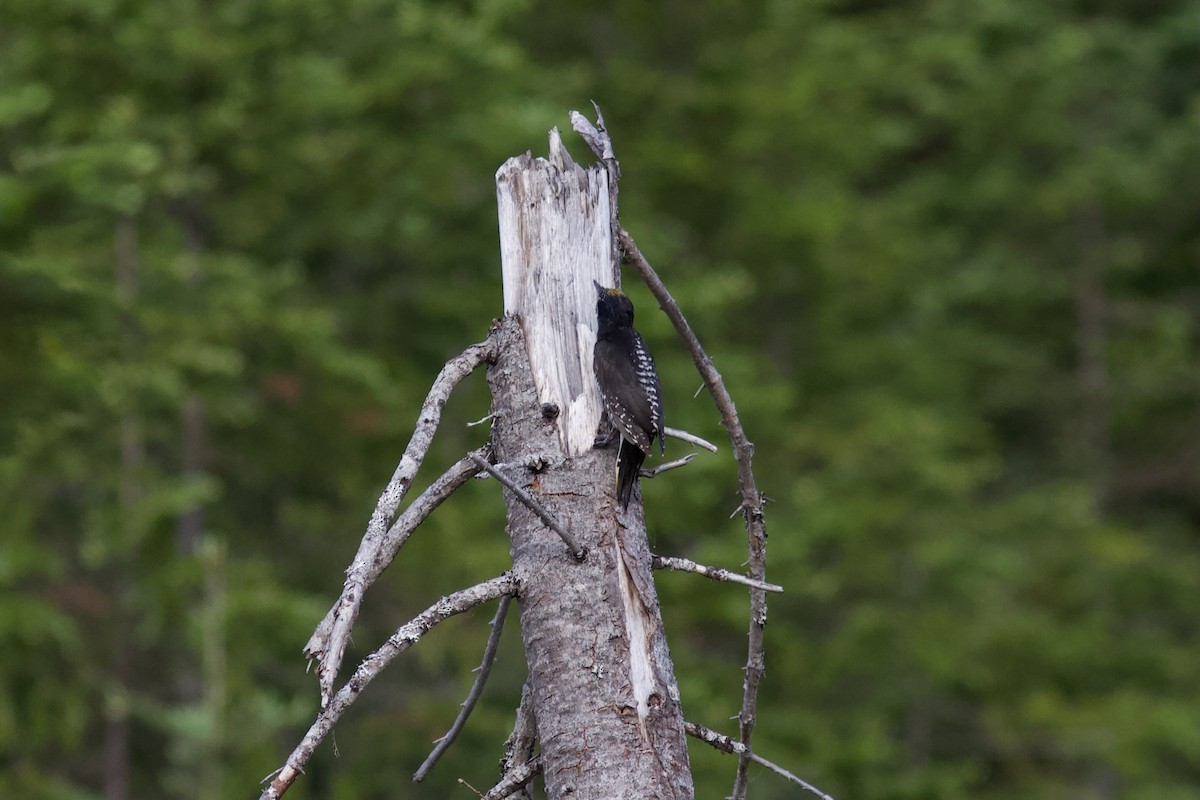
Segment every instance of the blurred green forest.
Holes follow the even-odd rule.
[[[250,797],[296,743],[316,710],[317,688],[299,650],[337,593],[377,495],[399,458],[425,390],[445,359],[484,337],[501,304],[493,172],[511,154],[544,152],[546,130],[599,101],[623,166],[622,218],[684,308],[727,380],[757,451],[758,482],[769,497],[769,578],[787,587],[771,604],[757,749],[842,800],[1200,798],[1200,11],[1194,0],[731,0],[589,3],[572,0],[4,0],[0,19],[0,797],[28,800]],[[484,699],[459,742],[422,787],[408,779],[453,718],[481,655],[490,608],[445,624],[373,683],[290,794],[301,800],[474,797],[456,778],[490,787],[525,673],[514,614]],[[508,563],[499,488],[477,481],[442,507],[368,596],[348,664],[441,594],[499,573]],[[740,588],[662,573],[663,609],[688,718],[730,734],[740,702],[748,599]],[[653,549],[737,569],[746,556],[729,448],[645,484]],[[626,276],[663,377],[669,423],[719,442],[719,419],[664,317]],[[456,394],[420,479],[426,481],[486,436],[487,388],[478,374]],[[691,743],[699,797],[723,797],[732,783],[733,760]],[[756,768],[751,798],[795,798],[795,788]]]

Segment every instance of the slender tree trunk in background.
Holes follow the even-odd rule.
[[[204,405],[201,397],[195,393],[190,393],[183,400],[180,411],[180,470],[185,479],[202,477],[205,467],[206,431]],[[180,513],[176,521],[176,552],[182,558],[189,558],[199,554],[202,545],[204,530],[204,509],[199,503]]]
[[[595,339],[595,279],[607,286],[615,284],[607,175],[600,167],[585,171],[571,162],[554,131],[549,162],[525,156],[508,161],[497,174],[506,319],[500,323],[499,357],[488,373],[493,396],[493,449],[500,469],[528,491],[587,548],[587,558],[577,563],[564,543],[521,501],[507,491],[508,524],[536,727],[549,800],[611,800],[615,798],[689,798],[694,797],[678,693],[656,599],[640,501],[636,498],[623,513],[614,498],[615,449],[592,449],[601,411],[590,359]]]
[[[195,786],[198,800],[221,800],[223,779],[222,751],[226,661],[224,633],[226,598],[224,543],[206,535],[203,506],[197,505],[180,514],[176,522],[176,548],[179,559],[198,559],[203,584],[190,590],[187,602],[191,623],[199,626],[200,650],[186,660],[179,671],[179,690],[181,704],[202,709],[206,724],[198,741],[185,743],[181,751],[192,755],[186,765],[188,785]],[[206,469],[207,439],[203,401],[197,393],[186,396],[181,407],[181,470],[185,478],[198,479]]]
[[[225,622],[227,610],[226,552],[223,540],[210,540],[202,550],[204,578],[204,598],[201,610],[201,666],[204,688],[203,705],[209,725],[200,762],[200,787],[196,796],[201,800],[221,800],[223,796],[224,757],[224,709],[226,693],[226,669]]]
[[[204,404],[202,398],[194,391],[187,394],[181,403],[180,416],[180,470],[185,480],[201,477],[206,468],[206,429]],[[185,273],[182,279],[191,296],[195,296],[201,287],[201,255],[204,248],[204,240],[198,226],[190,216],[181,211],[180,225],[184,236],[185,248],[183,260]],[[199,553],[204,535],[204,518],[203,507],[197,504],[179,514],[176,523],[176,552],[182,558],[192,558]]]
[[[132,589],[131,561],[128,552],[129,533],[135,524],[136,509],[144,494],[141,475],[145,457],[141,418],[135,408],[126,408],[120,420],[119,467],[118,484],[119,528],[114,537],[111,568],[114,608],[105,717],[103,779],[105,800],[124,800],[129,796],[130,746],[129,691],[132,661],[132,621],[129,617]],[[130,360],[135,356],[139,336],[133,310],[138,298],[140,265],[136,219],[124,215],[118,222],[115,240],[115,279],[117,300],[121,309],[120,347],[123,358]]]
[[[128,651],[124,646],[124,637],[117,637],[113,643],[113,651],[109,666],[109,690],[106,699],[104,745],[104,795],[106,800],[125,800],[128,796],[130,765],[130,729],[127,690],[131,659]]]
[[[186,780],[188,784],[196,787],[198,800],[219,800],[222,796],[222,724],[225,689],[224,614],[225,602],[225,553],[223,544],[206,536],[204,506],[198,503],[180,513],[176,521],[176,553],[181,560],[199,559],[203,583],[189,591],[187,602],[190,618],[200,626],[200,652],[185,661],[179,672],[180,701],[185,705],[202,708],[207,724],[200,741],[186,744],[182,752],[191,753],[199,749]],[[184,396],[180,411],[180,470],[185,480],[199,480],[207,470],[208,437],[204,400],[194,391]],[[182,206],[177,215],[184,235],[186,273],[183,279],[188,288],[198,294],[203,277],[201,256],[205,245],[196,211]]]
[[[203,452],[205,445],[205,428],[203,400],[192,392],[183,399],[180,412],[180,470],[185,481],[199,477],[203,470]],[[176,557],[184,562],[200,555],[203,543],[204,511],[200,505],[196,504],[180,513],[176,520]],[[198,705],[204,698],[204,684],[198,665],[200,659],[189,653],[188,658],[183,661],[177,674],[179,698],[184,705]],[[195,619],[202,610],[203,596],[201,587],[188,585],[186,603],[189,616]]]

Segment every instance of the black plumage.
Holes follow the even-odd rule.
[[[663,433],[663,414],[660,383],[653,359],[643,339],[633,327],[634,313],[632,302],[619,290],[602,287],[597,283],[598,300],[597,305],[598,331],[594,354],[594,369],[609,420],[621,436],[618,457],[617,496],[622,508],[627,508],[640,468],[655,439],[659,441],[660,454],[664,450]]]

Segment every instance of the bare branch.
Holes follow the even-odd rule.
[[[439,739],[436,746],[414,775],[413,782],[420,782],[426,777],[441,756],[454,742],[464,726],[480,696],[494,663],[502,631],[512,595],[501,595],[496,613],[491,622],[491,630],[476,678],[466,698],[461,705],[459,714],[446,734]]]
[[[662,473],[675,469],[681,468],[695,458],[696,454],[692,453],[678,459],[664,463],[653,468],[644,468],[639,471],[640,476],[644,478],[653,478]]]
[[[412,620],[396,630],[383,645],[364,660],[350,678],[322,709],[302,740],[289,756],[283,767],[260,795],[260,800],[278,800],[296,780],[320,743],[329,733],[339,718],[373,679],[397,656],[419,641],[422,636],[442,621],[503,595],[510,595],[517,591],[517,581],[511,573],[505,573],[497,577],[442,598]]]
[[[359,612],[365,591],[386,568],[416,528],[450,495],[479,472],[479,467],[469,455],[459,460],[404,509],[385,535],[373,538],[368,553],[366,537],[347,575],[341,595],[315,630],[303,651],[310,657],[321,659],[321,680],[322,705],[326,703],[352,628]],[[474,451],[480,454],[487,453],[487,447]],[[338,660],[332,660],[335,652]]]
[[[823,800],[833,800],[833,798],[785,769],[755,754],[738,741],[705,727],[685,721],[685,730],[688,734],[709,744],[722,752],[744,756],[750,760],[768,768]]]
[[[671,321],[692,356],[705,385],[713,397],[729,436],[738,466],[738,477],[742,500],[741,508],[748,538],[748,565],[751,579],[764,582],[766,569],[766,530],[764,516],[765,500],[757,488],[752,468],[753,446],[746,437],[732,399],[721,377],[679,308],[667,289],[638,248],[631,235],[622,228],[617,235],[627,259],[640,274]],[[763,649],[767,609],[765,591],[752,587],[750,594],[751,601],[747,661],[744,673],[743,703],[739,713],[740,729],[739,738],[746,751],[740,754],[731,800],[745,800],[747,775],[753,731],[756,720],[757,693],[765,668]]]
[[[717,446],[700,437],[683,430],[668,427],[664,427],[664,433],[665,435],[703,448],[714,453],[718,452]]]
[[[513,796],[530,782],[535,776],[541,772],[542,766],[540,756],[536,756],[527,762],[519,765],[507,774],[493,787],[489,791],[482,795],[481,800],[500,800]]]
[[[482,363],[496,359],[495,341],[490,337],[483,342],[473,345],[446,363],[434,382],[422,406],[413,434],[399,463],[378,501],[356,555],[349,569],[338,607],[352,607],[352,613],[336,614],[330,632],[323,636],[320,626],[304,649],[305,654],[319,661],[318,675],[322,706],[328,703],[363,593],[371,583],[368,576],[379,559],[389,534],[389,524],[408,490],[428,450],[441,418],[441,412],[453,388]]]
[[[593,107],[597,114],[598,126],[594,124],[578,111],[571,111],[569,115],[573,129],[604,162],[615,158],[611,142],[604,129],[604,123],[598,106],[593,102]]]
[[[685,558],[654,555],[652,559],[652,566],[656,569],[667,569],[698,574],[716,581],[737,583],[765,591],[778,593],[783,592],[783,587],[740,575],[722,568],[705,566]]]
[[[587,553],[586,548],[581,547],[563,525],[552,516],[539,501],[509,478],[496,469],[484,459],[473,453],[469,455],[479,467],[495,478],[513,493],[549,527],[556,532],[567,545],[572,556],[577,560],[583,560]]]

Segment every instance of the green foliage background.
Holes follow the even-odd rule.
[[[842,799],[978,798],[1179,800],[1200,797],[1200,18],[1187,0],[831,0],[584,3],[573,0],[5,0],[0,22],[0,796],[30,799],[248,797],[298,740],[317,704],[299,649],[336,593],[376,496],[398,459],[429,381],[446,357],[482,338],[501,305],[492,173],[507,156],[543,148],[545,131],[594,98],[602,105],[623,166],[622,218],[670,286],[726,377],[752,440],[769,509],[769,576],[787,589],[772,601],[758,750]],[[514,618],[484,701],[448,758],[420,788],[408,778],[452,718],[479,661],[488,609],[440,629],[375,682],[292,792],[299,798],[465,797],[491,783],[524,673]],[[501,571],[508,559],[497,489],[483,482],[448,502],[370,595],[351,659],[445,592]],[[687,716],[730,733],[740,698],[747,599],[741,591],[681,575],[659,576]],[[737,568],[745,555],[727,449],[645,487],[655,550]],[[717,440],[722,432],[692,368],[647,294],[628,281],[663,376],[670,422]],[[423,480],[482,440],[487,388],[478,376],[454,398]],[[700,797],[725,796],[733,762],[698,745],[692,751]],[[797,796],[772,774],[754,772],[755,800]]]

